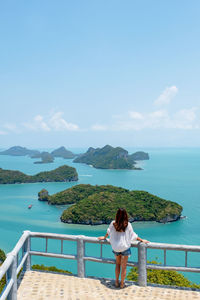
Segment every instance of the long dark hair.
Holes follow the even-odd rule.
[[[123,208],[119,208],[116,214],[115,221],[113,224],[116,230],[116,231],[121,232],[123,231],[123,233],[128,225],[128,215],[125,209]]]

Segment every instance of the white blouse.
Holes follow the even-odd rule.
[[[122,252],[126,250],[131,247],[131,242],[135,241],[137,239],[138,235],[134,232],[132,227],[130,223],[128,221],[128,226],[126,227],[125,232],[117,232],[113,224],[116,221],[112,221],[109,226],[107,230],[107,232],[110,237],[110,243],[112,247],[113,250],[117,252]]]

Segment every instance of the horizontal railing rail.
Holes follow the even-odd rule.
[[[65,259],[77,260],[77,273],[78,277],[85,277],[85,262],[88,261],[110,264],[115,264],[115,259],[107,258],[103,257],[103,245],[110,245],[109,240],[101,241],[94,237],[90,237],[81,235],[69,235],[50,233],[45,233],[25,231],[12,251],[8,254],[6,259],[0,268],[0,281],[6,274],[6,284],[0,296],[0,300],[17,300],[17,277],[21,270],[26,271],[31,269],[31,256],[37,256],[58,258]],[[166,270],[172,270],[186,272],[200,273],[200,266],[192,267],[188,265],[188,253],[193,252],[200,253],[200,246],[153,243],[144,244],[144,243],[135,241],[130,246],[138,249],[138,262],[130,261],[126,265],[133,267],[133,266],[138,267],[138,284],[141,286],[147,286],[147,269]],[[167,259],[166,252],[171,250],[185,252],[185,266],[167,265]],[[152,249],[163,250],[164,254],[164,262],[162,265],[158,265],[147,263],[147,249]],[[87,256],[85,253],[85,246],[87,243],[100,244],[100,256]],[[77,250],[75,254],[69,254],[63,253],[63,241],[71,241],[77,243]],[[45,251],[37,251],[31,249],[31,240],[34,238],[45,239]],[[49,240],[60,240],[60,253],[48,252]],[[20,250],[21,252],[21,257],[19,261]]]

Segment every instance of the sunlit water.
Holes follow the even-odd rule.
[[[59,233],[66,234],[78,234],[92,236],[99,236],[105,234],[107,225],[97,226],[73,225],[65,224],[60,222],[60,215],[66,206],[51,206],[46,203],[37,200],[37,194],[42,188],[46,188],[50,194],[63,190],[77,184],[110,184],[123,187],[130,189],[144,190],[169,200],[175,201],[182,205],[184,209],[182,214],[188,217],[179,221],[167,224],[161,224],[153,222],[142,222],[133,224],[134,230],[142,237],[154,242],[199,245],[200,241],[199,227],[200,211],[200,149],[143,149],[149,152],[151,160],[139,163],[145,169],[142,171],[120,170],[99,170],[83,164],[75,164],[70,160],[65,160],[58,157],[54,163],[40,165],[32,163],[35,161],[27,157],[0,156],[0,167],[6,169],[19,170],[29,174],[35,174],[41,171],[47,170],[51,170],[63,164],[67,164],[75,167],[79,175],[79,181],[71,183],[45,183],[0,185],[0,247],[6,251],[11,251],[24,230]],[[114,267],[104,264],[86,263],[86,271],[88,275],[110,277],[114,277]],[[32,261],[60,267],[76,273],[76,262],[67,260],[64,262],[58,259],[46,259],[33,257]],[[184,253],[171,251],[167,251],[167,262],[170,264],[180,264],[184,265]],[[188,265],[193,266],[200,266],[200,254],[188,254]],[[153,250],[155,251],[148,251],[148,260],[155,259],[162,262],[163,256],[162,252]],[[94,245],[87,245],[86,254],[95,254],[98,256],[100,251],[98,246]],[[65,242],[63,250],[67,253],[72,253],[76,250],[74,243]],[[33,249],[44,250],[44,242],[40,241],[34,241],[32,245]],[[60,252],[60,244],[49,242],[49,250]],[[110,246],[105,246],[103,255],[107,257],[113,257]],[[190,279],[199,283],[200,281],[198,274],[186,274]],[[132,250],[132,259],[136,260],[137,255],[136,250]],[[139,149],[129,149],[131,153]],[[27,209],[29,204],[33,205],[31,209]],[[77,149],[77,153],[80,153],[81,149]]]

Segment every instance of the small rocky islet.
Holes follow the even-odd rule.
[[[62,222],[67,223],[93,225],[109,224],[115,217],[116,212],[119,207],[125,207],[129,215],[130,222],[141,221],[154,221],[162,223],[171,222],[180,219],[182,210],[182,206],[174,202],[160,198],[145,191],[130,191],[130,190],[110,185],[93,186],[88,184],[80,184],[73,187],[52,195],[49,195],[48,191],[44,189],[38,193],[38,200],[47,202],[52,205],[72,205],[65,209],[60,218]]]

